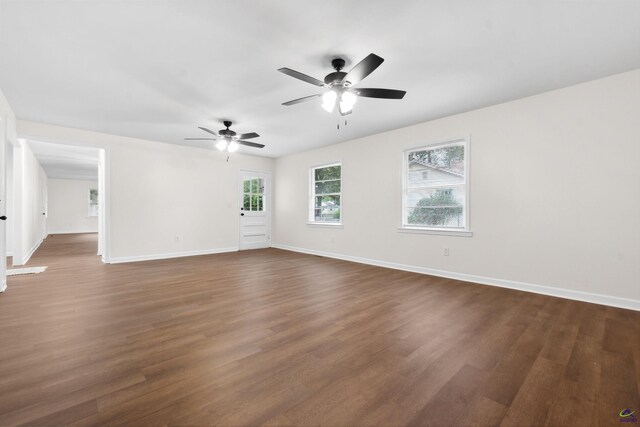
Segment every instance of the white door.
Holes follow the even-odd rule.
[[[2,117],[0,117],[0,292],[3,292],[6,288],[6,209],[7,205],[5,197],[6,195],[6,174],[5,153],[7,141],[6,127],[7,125],[6,120]]]
[[[239,250],[263,248],[270,247],[270,213],[271,209],[270,184],[270,177],[269,173],[249,171],[241,171],[240,176],[240,204],[239,208],[240,222],[239,220],[240,228]]]

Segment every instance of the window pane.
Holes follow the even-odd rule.
[[[257,211],[258,209],[258,197],[260,196],[255,195],[251,195],[251,211]]]
[[[335,166],[327,167],[323,168],[319,168],[315,169],[315,181],[334,179],[341,179],[341,168],[340,164]]]
[[[406,207],[415,207],[422,199],[433,197],[432,201],[436,201],[436,193],[449,196],[454,199],[458,206],[464,205],[465,199],[464,186],[453,186],[449,187],[440,187],[432,188],[434,187],[420,188],[408,188],[406,195]],[[427,203],[426,201],[421,203]]]
[[[341,190],[341,181],[339,180],[332,181],[318,182],[315,185],[315,192],[316,194],[339,193]]]
[[[315,201],[315,220],[325,222],[340,222],[340,195],[333,195],[331,196],[316,196]]]
[[[250,180],[244,180],[243,183],[243,192],[246,193],[250,193]]]
[[[409,153],[409,161],[415,161],[419,163],[441,169],[445,169],[464,175],[464,147],[463,143],[457,143],[449,146],[422,150]]]
[[[407,216],[407,223],[413,225],[423,225],[433,227],[464,227],[464,191],[460,188],[443,188],[441,189],[432,189],[425,197],[424,193],[416,202],[417,193],[408,193],[407,205],[408,209]]]
[[[333,206],[339,206],[339,200],[340,196],[336,195],[326,195],[324,196],[316,196],[316,200],[315,207],[318,208],[327,208]]]
[[[256,192],[260,194],[263,194],[264,192],[264,180],[262,179],[258,179],[258,187]]]
[[[248,194],[244,194],[243,199],[243,206],[244,210],[250,210],[250,195]]]
[[[89,189],[89,200],[88,213],[89,217],[98,216],[98,206],[99,202],[98,197],[98,190],[96,189]]]
[[[251,192],[253,193],[257,193],[258,191],[258,179],[252,179],[251,182]]]
[[[264,211],[264,204],[263,206],[264,200],[264,196],[260,195],[258,196],[257,197],[257,211]]]

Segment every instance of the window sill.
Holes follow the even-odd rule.
[[[432,235],[454,236],[459,237],[472,237],[473,233],[467,230],[449,229],[433,229],[417,227],[409,227],[406,226],[398,228],[398,232],[405,233],[423,234]]]
[[[327,223],[319,222],[307,222],[307,225],[312,227],[327,228],[344,228],[343,224],[341,223],[333,223],[325,222]]]

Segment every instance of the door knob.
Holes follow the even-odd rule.
[[[3,221],[7,219],[7,216],[3,215],[4,216],[0,216],[0,220],[4,220]]]
[[[246,214],[242,213],[241,212],[240,216],[244,216]]]

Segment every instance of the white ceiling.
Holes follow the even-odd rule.
[[[98,168],[99,158],[98,149],[49,143],[29,140],[28,143],[44,170],[48,178],[88,180],[98,181]]]
[[[276,157],[478,108],[640,67],[640,1],[511,1],[312,1],[290,0],[267,1],[0,1],[0,85],[18,118],[184,145],[183,137],[207,136],[195,126],[222,129],[221,119],[232,119],[237,132],[259,132],[266,149],[240,148],[247,153]],[[337,130],[338,115],[324,112],[317,101],[284,108],[281,102],[316,93],[318,88],[277,72],[278,67],[289,67],[320,79],[331,71],[330,60],[338,55],[347,59],[347,69],[373,51],[386,61],[359,86],[408,90],[404,101],[359,99],[346,127]]]

